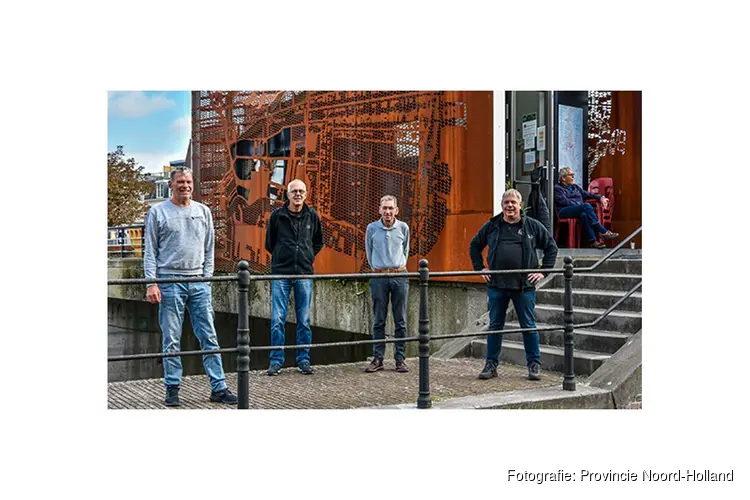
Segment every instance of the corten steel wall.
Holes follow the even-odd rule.
[[[315,261],[317,273],[359,272],[368,270],[363,238],[368,223],[378,219],[379,198],[388,193],[398,197],[399,218],[409,224],[411,231],[409,270],[416,271],[419,258],[429,258],[431,270],[471,269],[467,248],[472,237],[492,213],[492,92],[444,91],[357,91],[335,92],[249,91],[228,92],[194,91],[193,96],[193,159],[197,199],[212,208],[217,233],[215,258],[217,271],[234,271],[238,260],[247,259],[254,273],[270,273],[270,256],[264,248],[266,224],[272,211],[283,204],[287,183],[298,177],[308,185],[308,203],[318,211],[324,228],[325,246]]]
[[[642,93],[638,91],[612,91],[612,113],[610,119],[610,128],[626,131],[627,137],[624,154],[610,154],[603,157],[597,164],[590,178],[609,177],[613,179],[615,198],[612,229],[621,234],[623,238],[642,225],[642,159],[641,155],[642,139]],[[634,239],[638,248],[642,248],[641,234]],[[590,139],[589,148],[597,147],[595,142]]]

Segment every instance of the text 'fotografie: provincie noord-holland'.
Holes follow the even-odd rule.
[[[568,472],[561,469],[555,472],[537,472],[508,470],[507,480],[518,482],[535,482],[541,484],[545,482],[649,482],[734,482],[734,470],[720,472],[708,470],[683,469],[668,471],[645,470],[639,471],[616,471],[610,470],[602,472],[583,469],[578,472]]]

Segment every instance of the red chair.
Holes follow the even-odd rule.
[[[593,203],[597,210],[597,214],[600,222],[607,230],[612,230],[612,220],[614,201],[615,203],[613,182],[612,178],[606,177],[600,177],[592,180],[589,184],[588,191],[595,194],[601,194],[609,200],[608,206],[605,210],[598,200]],[[611,247],[615,244],[614,240],[608,240]]]
[[[567,244],[566,248],[580,248],[581,238],[581,227],[578,223],[578,218],[559,218],[558,216],[555,231],[555,240],[559,245],[559,233],[561,225],[566,224],[567,226]]]

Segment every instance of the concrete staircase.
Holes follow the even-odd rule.
[[[632,335],[641,330],[642,316],[642,290],[639,290],[599,323],[595,329],[576,329],[574,333],[574,368],[576,375],[588,376],[630,339]],[[603,264],[593,273],[573,275],[573,298],[574,320],[576,324],[592,322],[641,280],[642,259],[613,258]],[[538,328],[563,324],[564,277],[559,273],[537,290],[536,318]],[[540,340],[541,361],[543,370],[564,371],[564,335],[562,331],[539,332]],[[526,366],[526,360],[521,333],[504,335],[501,353],[501,362]],[[469,352],[471,357],[484,358],[486,354],[486,338],[471,340]],[[512,304],[506,318],[506,329],[520,328]],[[587,267],[598,261],[594,256],[574,259],[574,267]]]

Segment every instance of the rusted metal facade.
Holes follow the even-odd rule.
[[[239,260],[248,260],[254,273],[270,273],[270,256],[264,249],[266,224],[272,210],[284,204],[286,185],[296,177],[308,184],[308,203],[318,211],[324,228],[325,246],[316,259],[315,268],[320,274],[367,271],[364,237],[367,224],[378,219],[379,199],[388,193],[397,197],[400,218],[411,227],[409,269],[416,272],[418,259],[428,258],[432,270],[471,269],[468,253],[469,242],[481,225],[492,215],[492,121],[493,111],[492,92],[444,91],[306,91],[245,91],[229,92],[197,91],[193,92],[192,164],[195,171],[196,198],[211,207],[217,233],[215,258],[217,271],[234,271]]]

